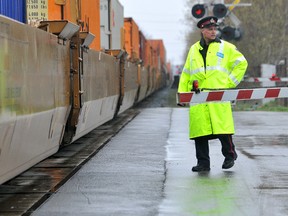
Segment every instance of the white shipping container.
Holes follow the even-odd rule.
[[[124,9],[123,7],[118,0],[101,0],[100,3],[100,16],[101,38],[101,48],[104,49],[121,49],[121,29],[124,28]]]

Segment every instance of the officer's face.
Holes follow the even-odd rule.
[[[217,27],[213,26],[209,26],[211,27],[206,27],[201,29],[201,31],[203,35],[204,40],[207,42],[209,42],[215,39],[217,34]]]

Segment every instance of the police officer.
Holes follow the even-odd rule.
[[[193,81],[197,80],[200,89],[214,89],[233,88],[237,86],[242,79],[247,68],[248,64],[245,58],[236,48],[233,44],[222,40],[217,37],[217,31],[218,21],[217,17],[209,16],[200,20],[197,25],[201,32],[201,39],[191,46],[179,82],[178,92],[190,92],[193,87]],[[190,117],[189,130],[189,135],[190,139],[195,141],[196,156],[197,160],[197,165],[191,168],[193,172],[210,171],[209,142],[210,139],[219,139],[222,146],[222,153],[225,159],[222,165],[222,169],[228,169],[233,166],[237,156],[232,138],[232,134],[234,134],[234,123],[232,113],[231,101],[225,102],[213,102],[197,104],[190,104],[189,117]],[[182,106],[185,104],[178,104]]]

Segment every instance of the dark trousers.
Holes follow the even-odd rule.
[[[210,167],[209,147],[209,143],[207,142],[211,139],[215,139],[217,138],[220,140],[222,147],[222,153],[225,158],[225,160],[236,160],[237,156],[237,154],[235,150],[235,146],[232,140],[232,135],[230,134],[225,134],[221,135],[212,135],[200,137],[194,139],[195,143],[196,153],[196,157],[199,165]]]

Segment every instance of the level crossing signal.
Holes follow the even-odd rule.
[[[204,4],[195,4],[192,8],[192,16],[197,19],[201,19],[202,18],[207,14],[207,6]],[[213,7],[213,15],[217,17],[218,18],[222,18],[226,16],[228,10],[226,6],[223,4],[214,4]]]
[[[196,19],[200,19],[206,15],[206,9],[204,4],[196,4],[192,7],[192,11],[191,12],[193,17],[198,18]]]
[[[229,15],[228,11],[229,11],[225,4],[219,4],[221,3],[217,4],[213,4],[210,6],[206,4],[197,4],[193,5],[192,10],[191,12],[193,17],[197,19],[201,19],[202,18],[208,14],[208,8],[210,11],[212,10],[214,16],[218,18],[218,19],[221,19]],[[223,39],[228,41],[233,40],[240,40],[242,36],[242,32],[240,28],[229,26],[227,26],[220,20],[221,25],[220,26],[218,30],[219,30],[219,37]]]

